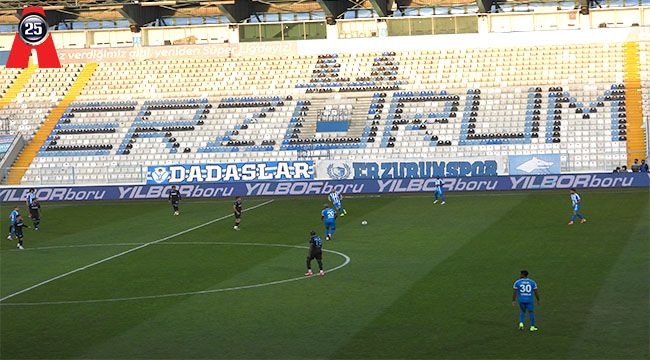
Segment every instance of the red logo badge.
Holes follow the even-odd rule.
[[[27,7],[23,9],[22,18],[19,24],[18,28],[6,66],[8,68],[24,68],[28,67],[31,50],[35,49],[38,59],[38,64],[40,68],[60,68],[60,63],[52,38],[49,33],[49,28],[46,20],[45,13],[42,7]]]

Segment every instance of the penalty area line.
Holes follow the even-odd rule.
[[[154,241],[148,242],[138,246],[119,253],[84,266],[59,275],[46,280],[21,290],[0,298],[0,302],[4,301],[54,281],[76,273],[106,262],[130,253],[141,249],[185,234],[231,217],[234,215],[230,214],[209,221],[204,223]],[[258,208],[272,203],[274,200],[272,199],[243,210],[244,212]]]

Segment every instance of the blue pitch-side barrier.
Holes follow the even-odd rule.
[[[9,55],[10,51],[0,51],[0,64],[1,66],[5,66],[7,62]]]
[[[217,198],[237,196],[251,197],[256,196],[278,196],[323,195],[335,189],[346,194],[381,194],[411,192],[432,192],[435,178],[421,179],[348,180],[265,181],[253,182],[215,183],[177,185],[185,198]],[[461,177],[445,179],[445,190],[455,192],[478,191],[501,191],[582,188],[617,188],[650,187],[650,174],[644,173],[595,173],[589,174],[536,175],[530,176]],[[154,199],[166,199],[170,185],[115,185],[113,186],[51,186],[37,187],[36,196],[43,201],[123,200]],[[0,187],[0,202],[25,201],[28,187]]]

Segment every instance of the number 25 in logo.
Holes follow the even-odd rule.
[[[23,9],[22,18],[19,24],[18,28],[6,66],[8,68],[26,68],[29,63],[29,57],[33,48],[36,52],[38,59],[39,67],[44,68],[60,68],[60,62],[52,39],[49,33],[49,29],[43,8],[39,7],[27,7]]]

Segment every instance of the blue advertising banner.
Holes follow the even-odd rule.
[[[2,66],[6,65],[9,55],[10,51],[0,51],[0,66]]]
[[[313,161],[276,161],[271,162],[232,163],[220,164],[192,164],[157,166],[149,166],[147,170],[147,184],[190,184],[231,182],[265,180],[309,180],[314,178],[314,170]]]
[[[538,155],[513,155],[509,156],[509,175],[533,175],[556,174],[561,174],[560,158],[560,154],[540,154]]]
[[[440,161],[416,159],[386,160],[374,160],[365,162],[359,161],[337,160],[322,160],[317,162],[316,171],[317,179],[329,179],[333,180],[350,179],[362,180],[369,179],[400,179],[446,177],[461,177],[496,176],[506,174],[505,157],[487,156],[473,159],[463,158],[448,158]]]
[[[325,195],[334,189],[345,194],[383,194],[413,192],[433,192],[435,179],[428,178],[424,179],[413,179],[343,180],[270,181],[193,184],[177,185],[184,198],[218,198],[238,196],[252,197],[259,196],[272,196]],[[584,188],[613,188],[650,187],[650,173],[596,173],[591,174],[536,175],[528,176],[468,177],[445,178],[445,190],[454,192],[526,190]],[[36,196],[43,201],[125,200],[154,199],[167,199],[171,184],[159,185],[86,186],[54,186],[36,187]],[[25,201],[29,187],[0,187],[0,202]]]

